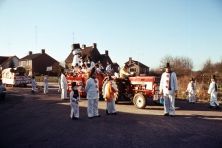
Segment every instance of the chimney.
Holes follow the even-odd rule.
[[[45,54],[45,49],[42,49],[41,52],[43,54]]]
[[[132,63],[132,57],[129,57],[129,65],[133,64]]]
[[[32,55],[32,51],[29,51],[29,55]]]
[[[95,43],[93,43],[93,48],[97,48],[97,44]]]
[[[108,56],[108,50],[105,50],[105,55]]]
[[[82,49],[85,49],[86,47],[86,45],[84,43],[82,46]]]

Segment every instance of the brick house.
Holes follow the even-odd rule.
[[[32,75],[36,75],[47,74],[55,76],[56,75],[60,72],[60,67],[59,62],[47,54],[45,53],[45,49],[42,49],[40,53],[33,54],[30,50],[28,55],[24,57],[19,60],[19,66],[21,66],[25,67],[27,74],[31,76]],[[48,67],[49,70],[51,69],[51,71],[47,71],[46,71]]]
[[[143,75],[147,76],[149,73],[149,67],[138,61],[134,60],[133,61],[131,56],[129,59],[130,60],[124,63],[129,65],[129,72],[133,72],[136,73],[137,76]]]
[[[98,51],[97,44],[95,43],[93,43],[93,45],[88,47],[87,48],[85,44],[83,44],[81,48],[82,52],[83,63],[84,62],[88,62],[88,59],[87,59],[89,56],[93,58],[91,59],[96,63],[100,62],[103,66],[105,69],[107,65],[107,62],[111,63],[111,65],[115,72],[118,72],[118,68],[116,68],[120,66],[116,63],[113,63],[110,57],[109,58],[108,50],[105,50],[105,54],[100,54],[99,49]],[[71,52],[67,58],[66,58],[65,62],[66,64],[66,68],[71,68],[71,65],[73,60],[74,54],[73,56],[72,50]]]
[[[17,56],[0,56],[0,71],[5,70],[3,69],[9,68],[9,64],[11,60],[14,62],[14,67],[18,67],[19,59]]]

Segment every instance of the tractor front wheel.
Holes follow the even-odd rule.
[[[144,109],[146,107],[146,103],[147,103],[146,99],[142,94],[138,93],[134,96],[133,101],[134,105],[139,109]]]

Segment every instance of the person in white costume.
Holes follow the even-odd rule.
[[[95,63],[89,55],[88,59],[90,64],[90,71],[95,67]]]
[[[112,115],[117,115],[115,107],[115,94],[117,91],[114,86],[112,82],[112,77],[110,76],[109,75],[108,82],[105,87],[105,93],[104,91],[105,97],[106,102],[107,100],[107,106],[106,113],[107,115],[114,114]]]
[[[110,63],[108,61],[107,63],[106,70],[106,74],[109,75],[113,72],[113,70]]]
[[[209,95],[210,93],[210,104],[209,108],[212,108],[216,106],[216,109],[220,109],[219,102],[217,100],[218,86],[218,84],[216,82],[216,77],[217,76],[213,75],[211,77],[211,82],[209,86],[208,93]]]
[[[162,95],[164,99],[164,116],[169,116],[170,114],[172,118],[173,117],[175,116],[175,96],[177,93],[178,88],[177,77],[175,72],[171,71],[171,68],[169,63],[167,63],[165,68],[165,72],[163,73],[161,77],[159,91],[160,89],[160,95]]]
[[[36,89],[36,84],[35,77],[33,75],[31,81],[32,85],[32,89],[31,92],[34,93],[35,93]]]
[[[58,92],[62,91],[61,90],[61,78],[60,77],[62,76],[59,76],[58,79],[58,86],[59,84]]]
[[[61,69],[61,79],[60,77],[61,81],[61,99],[63,100],[67,98],[67,79],[66,78],[64,69]]]
[[[71,112],[70,116],[72,120],[73,119],[74,120],[79,119],[79,104],[78,104],[80,99],[80,95],[77,88],[76,83],[77,82],[72,82],[72,91],[70,93],[70,98]]]
[[[80,67],[82,64],[82,60],[81,56],[82,50],[81,52],[80,45],[78,44],[72,44],[72,52],[74,56],[73,59],[72,66],[75,67],[77,63]]]
[[[191,103],[195,103],[196,101],[195,96],[197,88],[196,83],[194,83],[194,79],[192,78],[191,77],[189,84],[188,84],[186,92],[188,93],[189,99],[190,104]]]
[[[104,72],[104,67],[103,67],[101,62],[99,61],[98,60],[99,67],[102,72]]]
[[[97,75],[94,67],[91,71],[90,76],[91,77],[87,80],[85,88],[87,95],[88,103],[87,114],[88,112],[88,116],[91,120],[94,117],[102,117],[99,114],[98,109],[99,93],[99,82],[97,78],[96,77]]]
[[[44,94],[47,94],[48,92],[48,83],[49,79],[47,75],[45,75],[44,78]]]

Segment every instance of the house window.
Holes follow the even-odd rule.
[[[136,72],[136,68],[130,68],[130,72]]]
[[[26,65],[30,65],[30,63],[28,59],[26,62]]]
[[[22,65],[20,66],[24,66],[25,65],[25,61],[22,61]]]

